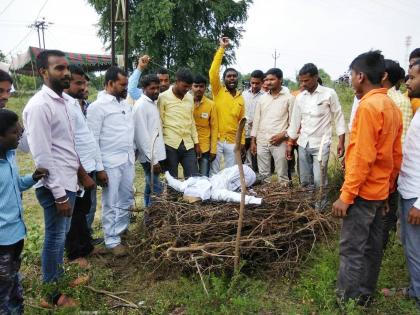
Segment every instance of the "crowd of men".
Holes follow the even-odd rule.
[[[324,188],[328,183],[327,171],[333,136],[333,126],[338,137],[337,156],[344,157],[345,178],[340,197],[332,206],[332,214],[343,219],[340,241],[340,263],[337,285],[337,295],[342,302],[353,298],[361,305],[369,305],[375,292],[384,248],[399,215],[401,235],[411,279],[410,286],[402,290],[384,290],[386,296],[399,292],[420,301],[420,143],[416,137],[420,134],[420,114],[416,112],[420,96],[420,47],[411,53],[408,78],[397,62],[384,58],[380,52],[372,51],[359,55],[350,65],[352,86],[355,94],[347,148],[345,144],[346,125],[337,92],[321,84],[317,67],[311,63],[305,64],[299,71],[300,90],[291,92],[283,84],[283,72],[278,68],[252,71],[249,89],[242,91],[238,89],[239,73],[233,68],[225,68],[220,81],[220,70],[225,50],[230,44],[228,38],[221,38],[209,71],[209,82],[212,98],[206,96],[208,82],[203,74],[193,75],[189,69],[183,68],[177,71],[171,86],[167,69],[161,69],[155,74],[142,75],[151,59],[146,55],[139,58],[138,65],[130,77],[120,68],[112,66],[105,73],[104,89],[90,105],[87,101],[89,77],[80,66],[69,64],[63,52],[56,50],[44,50],[37,57],[37,68],[44,85],[27,103],[22,113],[23,129],[16,114],[5,108],[13,81],[6,72],[0,71],[0,314],[23,313],[23,299],[19,271],[25,233],[21,192],[35,185],[36,196],[44,212],[45,234],[41,260],[43,283],[55,284],[62,278],[65,252],[69,260],[87,268],[89,264],[85,257],[97,253],[110,252],[117,258],[128,255],[123,240],[128,228],[134,200],[135,160],[140,162],[145,174],[144,207],[151,206],[151,193],[161,194],[163,187],[159,176],[165,169],[176,179],[181,165],[184,177],[211,176],[236,163],[234,149],[239,122],[246,116],[247,122],[240,142],[244,161],[265,181],[271,181],[274,170],[277,176],[277,183],[286,189],[290,188],[297,158],[299,181],[303,187]],[[96,210],[97,185],[102,187],[102,224],[105,248],[94,246],[102,240],[92,239],[92,226]],[[37,170],[30,176],[19,177],[15,158],[15,148],[30,152]],[[41,307],[65,307],[77,305],[77,301],[59,290],[58,286],[41,301]],[[326,211],[327,197],[325,193],[314,206],[319,211]],[[70,284],[79,285],[87,282],[89,277],[79,277]],[[404,80],[407,88],[406,96],[398,90]],[[150,223],[145,211],[144,224]]]

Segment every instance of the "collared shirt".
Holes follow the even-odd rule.
[[[353,104],[352,105],[350,118],[348,127],[349,129],[349,131],[351,131],[353,122],[359,105],[359,101],[356,96],[355,96],[353,100]]]
[[[289,137],[293,139],[298,138],[298,131],[301,126],[299,138],[297,144],[305,148],[309,144],[309,148],[316,148],[320,146],[323,136],[326,135],[326,144],[331,143],[332,133],[332,119],[335,123],[336,133],[339,136],[345,134],[346,130],[346,125],[337,94],[333,89],[319,85],[312,94],[306,90],[300,93],[296,98],[293,111],[292,118],[288,132]]]
[[[87,112],[87,119],[88,125],[94,136],[99,146],[101,153],[103,168],[115,168],[129,161],[134,164],[134,131],[132,111],[132,107],[127,104],[125,100],[118,101],[115,97],[105,92],[100,94],[95,102],[90,105]],[[102,166],[99,163],[99,168]]]
[[[270,93],[267,93],[260,98],[256,106],[253,127],[251,132],[251,136],[256,138],[258,144],[265,145],[269,145],[271,137],[281,132],[286,131],[289,126],[290,121],[293,110],[294,98],[293,96],[282,88],[279,94],[274,96]]]
[[[401,139],[402,145],[404,142],[405,136],[413,116],[413,112],[409,98],[405,96],[399,91],[394,87],[393,87],[389,89],[388,90],[387,95],[390,97],[401,111],[402,115],[403,130]]]
[[[403,131],[401,139],[401,142],[404,143],[405,136],[413,116],[413,112],[411,106],[409,98],[405,95],[404,95],[393,87],[388,90],[387,95],[390,97],[401,111],[402,115]],[[349,130],[351,130],[353,121],[359,106],[359,101],[355,96],[353,102],[351,115],[350,117]]]
[[[87,123],[87,119],[84,115],[78,101],[70,96],[66,95],[72,100],[70,108],[75,124],[74,136],[75,138],[75,148],[78,155],[81,163],[84,169],[89,173],[95,171],[102,171],[103,167],[100,150],[94,137],[92,132],[89,128]]]
[[[135,146],[139,153],[139,159],[140,163],[150,162],[154,165],[166,159],[166,155],[162,129],[159,111],[157,104],[144,94],[143,94],[135,104],[133,109],[134,129],[135,127],[134,136]],[[153,151],[153,162],[152,159],[152,143],[156,136]]]
[[[357,196],[361,197],[368,200],[383,200],[387,199],[390,191],[394,186],[396,178],[400,169],[402,157],[401,146],[402,123],[401,112],[394,103],[387,95],[387,88],[380,88],[372,90],[362,97],[353,124],[350,137],[350,142],[347,149],[345,159],[346,164],[345,179],[344,183],[341,189],[340,199],[347,204],[352,204]]]
[[[23,239],[26,233],[26,230],[23,219],[23,210],[21,196],[21,192],[28,189],[36,183],[33,179],[31,175],[23,176],[19,176],[18,170],[15,159],[15,150],[11,150],[6,153],[6,159],[0,159],[0,240],[0,245],[12,245]]]
[[[245,90],[242,94],[244,98],[245,106],[245,116],[247,120],[247,124],[245,126],[245,137],[247,138],[251,137],[251,131],[254,118],[255,109],[258,101],[265,92],[261,90],[260,91],[256,93],[252,93],[252,89]]]
[[[418,111],[414,116],[408,129],[403,149],[403,160],[398,180],[398,190],[403,198],[406,199],[417,198],[413,206],[420,209],[420,143],[419,139],[420,131],[420,112]]]
[[[39,187],[43,186],[50,190],[56,199],[66,195],[65,190],[77,192],[77,173],[80,163],[75,149],[74,136],[74,120],[70,113],[71,99],[65,94],[59,96],[51,89],[44,84],[42,89],[31,98],[25,107],[23,113],[23,121],[30,150],[37,167],[44,168],[49,170],[49,176],[44,178],[37,183],[34,187]]]
[[[127,91],[130,97],[135,101],[139,99],[143,93],[142,89],[138,88],[139,81],[141,77],[142,72],[138,69],[136,68],[131,75],[128,80],[128,84]]]
[[[199,104],[194,106],[194,116],[198,137],[200,148],[203,153],[209,152],[213,154],[217,154],[217,138],[218,132],[217,115],[214,102],[205,96],[204,95]]]
[[[225,141],[228,143],[235,143],[236,134],[240,121],[245,115],[244,99],[240,91],[236,91],[235,97],[228,91],[226,87],[222,86],[219,75],[221,64],[225,50],[223,48],[219,48],[215,55],[209,71],[209,78],[214,101],[216,105],[217,116],[218,120],[218,141]],[[242,144],[245,144],[245,131],[242,137]]]
[[[416,112],[419,107],[420,109],[420,98],[411,98],[410,102],[411,102],[413,114],[414,113]]]
[[[188,150],[194,147],[194,144],[199,144],[197,132],[193,115],[194,105],[193,97],[190,93],[186,93],[182,100],[175,96],[172,87],[159,95],[158,103],[162,125],[164,140],[165,144],[177,150],[182,141],[183,141],[186,148]]]

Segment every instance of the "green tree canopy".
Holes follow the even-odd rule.
[[[244,0],[237,2],[230,0],[130,0],[129,19],[129,57],[134,61],[140,54],[149,54],[152,58],[153,68],[157,68],[161,65],[173,70],[182,67],[188,67],[195,71],[207,75],[213,55],[218,44],[218,39],[222,36],[227,36],[232,39],[234,45],[238,45],[243,32],[243,24],[247,19],[247,9],[253,0]],[[99,33],[105,44],[110,45],[110,0],[88,0],[100,16]],[[123,49],[123,36],[122,25],[118,23],[116,34],[116,50],[121,53]],[[229,64],[235,60],[234,51],[230,50],[226,55],[224,62]]]

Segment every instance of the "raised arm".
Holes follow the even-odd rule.
[[[221,84],[219,74],[220,76],[220,69],[222,61],[225,51],[229,44],[229,40],[227,37],[223,37],[220,41],[220,45],[217,51],[216,52],[209,71],[209,78],[213,96],[217,95],[222,86]]]

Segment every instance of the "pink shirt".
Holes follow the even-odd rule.
[[[51,191],[55,199],[65,196],[66,194],[65,190],[74,192],[77,191],[77,171],[79,167],[79,159],[75,150],[74,135],[74,119],[70,112],[71,100],[64,92],[62,97],[58,95],[51,89],[44,84],[42,89],[31,98],[25,107],[23,114],[23,121],[27,137],[30,150],[37,167],[45,168],[49,170],[49,176],[37,183],[36,187],[44,186]]]

